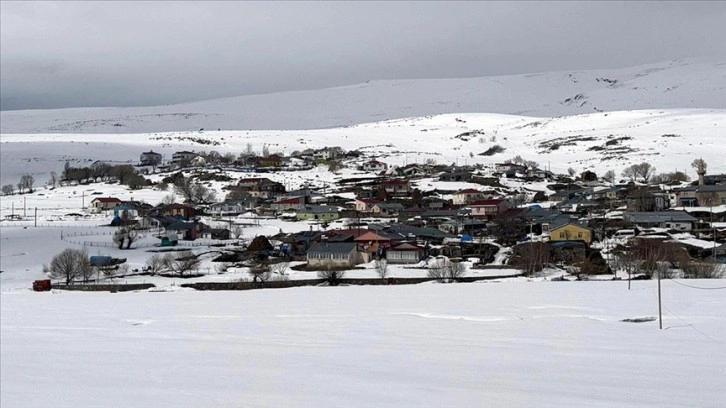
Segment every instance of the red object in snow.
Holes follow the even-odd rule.
[[[48,291],[52,290],[51,289],[51,280],[45,279],[47,280],[35,280],[33,283],[33,290],[37,292]]]

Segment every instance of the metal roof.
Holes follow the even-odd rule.
[[[353,242],[321,242],[311,247],[308,251],[308,253],[349,253],[357,247],[357,243]]]
[[[623,212],[623,219],[637,223],[647,223],[676,222],[697,222],[696,218],[683,211],[669,211],[665,212]]]

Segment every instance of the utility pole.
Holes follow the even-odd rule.
[[[34,227],[37,227],[37,206],[35,207],[34,222]]]
[[[23,218],[26,218],[27,214],[26,213],[26,198],[24,195],[23,200],[23,214],[24,212]]]
[[[658,299],[659,319],[659,327],[662,331],[662,311],[661,290],[661,271],[659,270],[657,271],[658,277]]]

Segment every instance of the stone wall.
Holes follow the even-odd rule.
[[[75,291],[97,291],[120,292],[143,290],[149,289],[155,287],[155,285],[150,283],[142,283],[140,284],[95,284],[91,285],[87,284],[79,284],[71,285],[53,284],[52,289],[68,290]]]

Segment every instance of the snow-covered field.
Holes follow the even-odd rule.
[[[625,281],[560,282],[520,278],[465,284],[425,284],[406,286],[309,287],[231,292],[201,292],[180,288],[181,281],[230,281],[248,277],[242,269],[217,274],[207,254],[201,268],[208,276],[187,280],[142,276],[123,278],[127,282],[154,282],[156,290],[128,293],[31,292],[31,281],[45,277],[41,268],[61,249],[87,247],[89,254],[125,257],[131,269],[141,268],[154,246],[151,236],[129,251],[110,247],[110,213],[76,217],[97,196],[158,203],[170,192],[153,189],[132,190],[114,183],[50,188],[43,186],[51,171],[61,173],[64,163],[85,167],[97,160],[133,164],[150,148],[168,158],[179,149],[239,154],[250,144],[258,152],[265,144],[272,153],[337,146],[367,155],[334,174],[323,165],[306,171],[264,173],[290,189],[311,185],[334,195],[340,179],[371,176],[354,168],[372,156],[392,166],[433,160],[442,164],[480,164],[486,168],[518,155],[556,173],[592,170],[599,175],[647,160],[660,172],[684,171],[694,177],[690,163],[699,156],[708,163],[709,174],[726,172],[726,65],[721,61],[681,60],[626,69],[445,80],[381,81],[323,90],[252,96],[161,107],[0,112],[0,184],[17,183],[23,173],[35,176],[35,193],[0,197],[0,407],[88,407],[111,406],[156,407],[422,407],[726,407],[726,298],[723,280],[664,280],[664,331],[650,318],[658,315],[654,281],[634,281],[629,292]],[[243,238],[303,231],[319,225],[245,216],[231,220],[244,226]],[[464,189],[476,185],[424,179],[413,181],[421,191]],[[546,182],[531,183],[502,179],[507,188],[546,191]],[[426,271],[390,266],[390,276],[421,276]],[[348,276],[375,277],[372,263]],[[478,155],[496,144],[506,150],[492,156]],[[289,272],[289,279],[304,279],[310,272]],[[707,241],[683,235],[693,245],[708,245]],[[209,183],[222,199],[222,182]],[[511,272],[479,270],[469,276]],[[224,170],[234,179],[251,174]],[[23,221],[3,220],[9,214],[23,216]],[[643,324],[620,321],[648,317]],[[303,130],[217,130],[222,129],[309,129]]]
[[[27,289],[2,291],[0,404],[3,408],[128,406],[141,407],[273,407],[477,407],[678,407],[720,408],[726,405],[723,377],[726,367],[726,298],[723,290],[698,290],[664,281],[664,330],[658,330],[658,322],[626,323],[621,319],[657,316],[655,281],[635,281],[630,292],[625,282],[533,282],[509,281],[497,283],[443,284],[385,287],[314,287],[233,292],[79,293],[66,292],[34,293]],[[721,280],[687,282],[702,287],[724,286]]]

